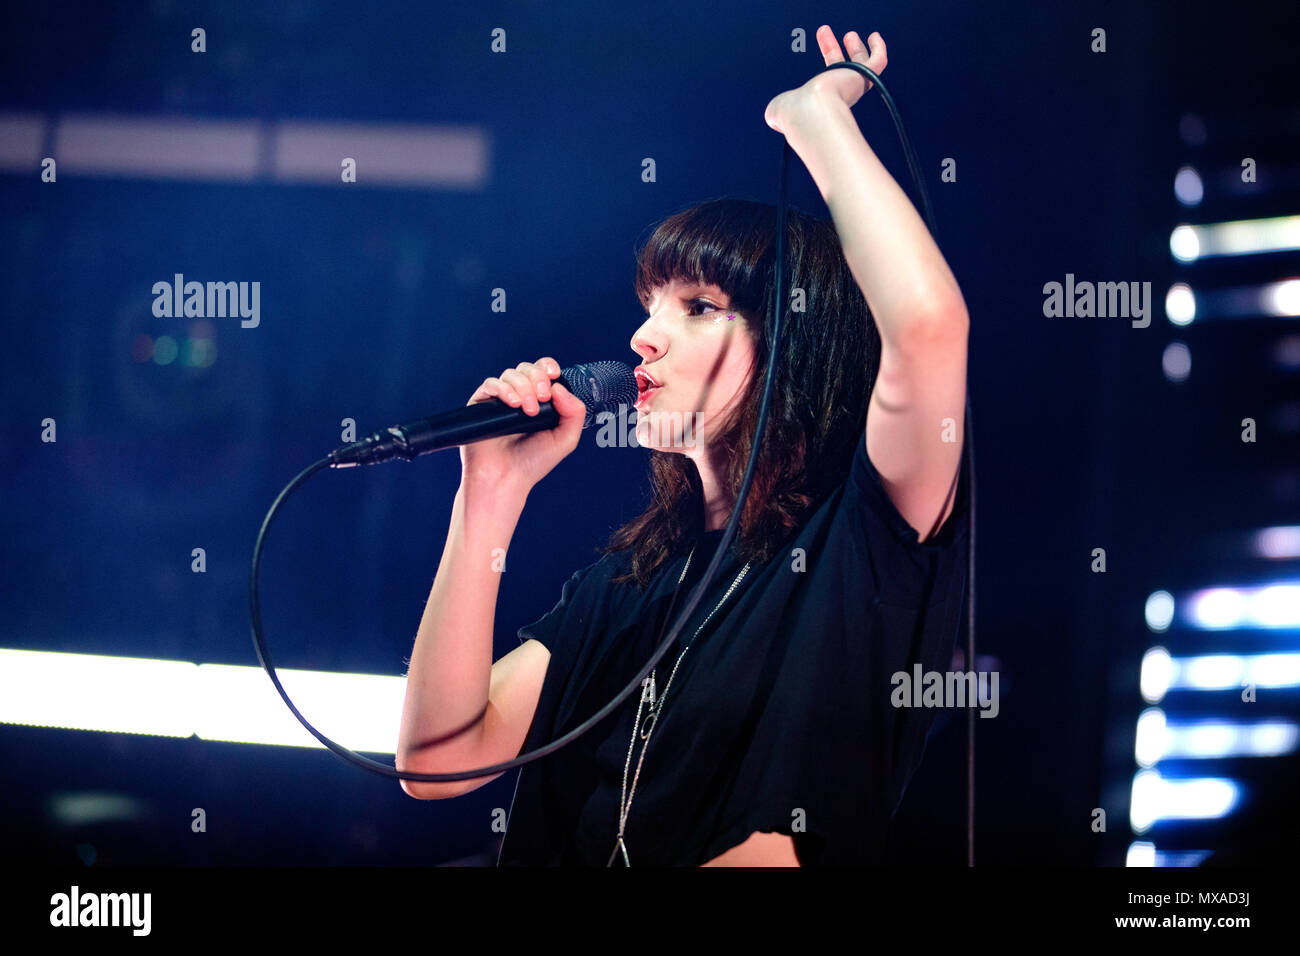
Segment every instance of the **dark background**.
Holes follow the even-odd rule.
[[[1162,303],[1175,271],[1167,236],[1177,221],[1216,221],[1212,199],[1191,215],[1175,202],[1172,175],[1188,154],[1178,123],[1188,110],[1204,117],[1225,169],[1247,154],[1279,174],[1249,214],[1297,213],[1293,5],[961,3],[360,5],[300,0],[278,3],[11,4],[0,46],[0,111],[239,119],[474,124],[489,133],[489,177],[481,189],[382,188],[356,185],[80,177],[10,169],[0,176],[4,343],[1,371],[0,646],[257,665],[249,634],[246,573],[254,537],[271,500],[296,472],[341,443],[339,421],[352,416],[360,433],[463,404],[483,378],[525,360],[635,359],[628,342],[642,315],[632,290],[634,245],[657,220],[688,203],[726,194],[776,202],[781,138],[762,122],[767,100],[824,68],[813,35],[819,24],[886,37],[889,82],[928,181],[943,249],[971,311],[970,388],[977,456],[979,649],[1001,669],[1001,716],[978,722],[978,861],[985,863],[1121,864],[1132,836],[1127,821],[1139,657],[1152,642],[1141,611],[1149,592],[1270,574],[1216,543],[1235,529],[1297,521],[1297,433],[1273,427],[1255,446],[1239,442],[1240,419],[1296,397],[1296,376],[1267,372],[1264,350],[1295,318],[1171,327]],[[358,770],[323,751],[1,725],[2,845],[18,858],[63,863],[327,864],[493,862],[492,809],[509,807],[515,773],[453,801],[413,801],[395,781]],[[262,568],[264,625],[278,666],[401,675],[440,556],[460,469],[454,453],[379,468],[325,473],[298,492],[279,519]],[[497,611],[496,655],[516,646],[515,630],[551,608],[566,577],[645,502],[644,451],[597,448],[591,436],[533,492],[515,537]],[[218,361],[199,371],[133,362],[131,338],[175,329],[178,320],[153,318],[151,285],[173,275],[261,281],[261,327],[214,319]],[[899,815],[893,860],[957,865],[965,862],[965,719],[942,713]],[[1165,834],[1166,841],[1262,858],[1285,852],[1288,842],[1252,843],[1295,792],[1295,754],[1241,768],[1258,786],[1231,826]],[[1045,319],[1042,286],[1069,273],[1082,280],[1152,281],[1152,326],[1135,330],[1123,319]],[[116,792],[137,801],[133,818],[68,828],[49,811],[59,794]],[[873,90],[855,108],[866,139],[914,196],[889,115]],[[1192,380],[1168,383],[1159,357],[1173,337],[1193,348]],[[828,215],[805,168],[791,169],[791,204]],[[1258,279],[1295,274],[1295,253],[1265,258]],[[206,808],[208,832],[190,833],[190,808]],[[508,53],[489,52],[492,28],[507,29]],[[190,53],[192,27],[206,28],[208,53]],[[191,548],[207,549],[207,573],[190,573]],[[1108,573],[1090,572],[1092,548],[1107,548]],[[58,420],[58,443],[39,442],[43,418]],[[1089,52],[1095,26],[1107,29],[1107,53]],[[957,182],[939,181],[942,158],[957,159]],[[644,156],[657,160],[657,183],[640,181]],[[494,287],[507,289],[508,311],[490,310]],[[790,51],[794,28],[806,30],[808,53]],[[1094,807],[1108,810],[1107,832],[1091,829]]]

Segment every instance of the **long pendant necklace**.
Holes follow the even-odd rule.
[[[631,866],[624,837],[628,814],[651,733],[656,726],[674,676],[689,646],[689,642],[679,655],[662,694],[656,698],[655,670],[642,683],[642,693],[632,733],[624,772],[622,793],[620,799],[620,817],[617,841],[606,866],[612,866],[621,852],[624,865]],[[748,561],[717,604],[696,631],[692,639],[698,638],[699,634],[743,579],[750,567]],[[643,744],[629,794],[627,777],[638,733]],[[692,547],[674,592],[669,612],[669,620],[676,602],[677,594],[685,578],[696,548]],[[645,725],[641,726],[641,718],[643,707],[647,713]]]

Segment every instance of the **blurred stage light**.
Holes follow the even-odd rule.
[[[1175,600],[1168,591],[1161,590],[1152,593],[1148,598],[1145,605],[1145,614],[1146,622],[1150,630],[1157,632],[1165,631],[1170,625],[1173,619],[1175,610]]]
[[[1235,808],[1240,798],[1240,787],[1234,780],[1214,777],[1167,779],[1154,770],[1141,770],[1135,775],[1132,786],[1130,808],[1130,824],[1135,833],[1142,833],[1161,820],[1215,819],[1225,816]]]
[[[1137,723],[1135,738],[1135,758],[1140,767],[1149,767],[1158,762],[1168,751],[1168,735],[1165,715],[1159,707],[1149,707],[1141,714]]]
[[[1140,670],[1140,687],[1142,695],[1148,702],[1157,703],[1164,697],[1172,681],[1174,670],[1172,658],[1164,647],[1157,646],[1147,650],[1143,657]]]
[[[1135,744],[1135,758],[1140,767],[1147,768],[1167,759],[1216,759],[1234,757],[1268,757],[1295,752],[1300,733],[1295,722],[1283,720],[1248,722],[1225,720],[1200,720],[1170,723],[1162,710],[1153,707],[1146,709],[1138,719]]]
[[[200,738],[217,741],[324,748],[288,711],[262,668],[95,655],[0,649],[0,723],[58,728]],[[295,705],[323,734],[352,749],[375,754],[394,754],[406,684],[404,677],[285,669],[277,669],[277,674]]]
[[[1253,549],[1255,554],[1261,557],[1272,559],[1290,559],[1300,557],[1300,526],[1292,525],[1290,526],[1275,526],[1262,529],[1254,534]]]
[[[1129,845],[1126,860],[1126,867],[1190,867],[1199,866],[1213,851],[1205,850],[1160,851],[1153,842],[1135,841]]]
[[[0,649],[0,722],[59,728],[187,737],[194,733],[190,710],[198,674],[197,665],[189,662],[127,657]]]
[[[1172,232],[1170,238],[1170,250],[1174,258],[1182,262],[1191,262],[1208,257],[1262,254],[1300,249],[1300,216],[1291,215],[1266,218],[1197,225],[1180,224]]]
[[[1187,206],[1194,206],[1199,204],[1203,197],[1203,185],[1200,176],[1194,168],[1189,166],[1185,166],[1179,169],[1175,177],[1174,186],[1175,195],[1180,203]]]
[[[153,358],[154,362],[161,366],[167,366],[176,359],[178,352],[178,346],[175,339],[168,335],[161,335],[154,341]]]
[[[1155,865],[1156,851],[1154,842],[1136,841],[1130,844],[1126,856],[1126,866],[1133,867],[1150,867]]]
[[[1199,237],[1193,226],[1184,224],[1176,227],[1171,234],[1170,241],[1170,250],[1174,257],[1180,261],[1185,262],[1193,261],[1199,256],[1200,250]]]
[[[1265,285],[1260,292],[1261,311],[1275,316],[1286,317],[1300,316],[1300,279],[1292,278]]]
[[[1212,588],[1194,592],[1186,601],[1186,619],[1188,624],[1196,628],[1208,630],[1255,628],[1270,629],[1300,628],[1300,583],[1288,581],[1266,585],[1231,588],[1227,587]]]
[[[1189,348],[1182,342],[1172,342],[1167,345],[1162,354],[1162,368],[1167,380],[1174,382],[1181,382],[1186,380],[1190,374],[1191,358]]]
[[[1192,322],[1196,316],[1196,299],[1191,287],[1185,283],[1175,283],[1167,292],[1165,303],[1167,317],[1174,325],[1185,326]]]
[[[1249,684],[1259,687],[1283,687],[1300,686],[1300,653],[1274,653],[1251,655],[1203,655],[1172,660],[1172,678],[1170,687],[1197,690],[1219,690],[1239,687]]]

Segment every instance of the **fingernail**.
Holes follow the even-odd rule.
[[[545,398],[549,387],[548,383],[538,382],[536,385],[536,391],[539,398]]]
[[[521,400],[517,393],[513,392],[507,392],[507,396],[510,401],[517,402]]]

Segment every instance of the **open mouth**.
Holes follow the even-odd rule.
[[[649,373],[639,366],[634,371],[639,393],[634,407],[640,409],[652,394],[662,387],[661,383],[657,382]]]

